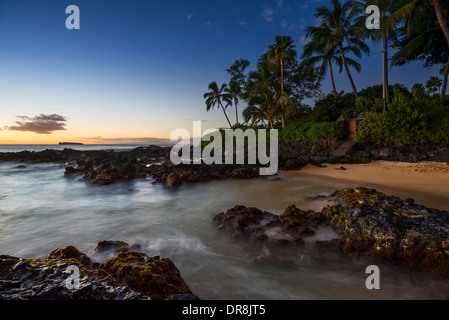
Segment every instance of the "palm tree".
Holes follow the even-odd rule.
[[[215,107],[221,108],[222,109],[230,127],[233,127],[226,113],[226,109],[232,102],[231,97],[227,92],[226,94],[227,88],[227,84],[223,84],[220,89],[215,81],[210,83],[208,88],[209,92],[205,93],[204,96],[208,112]],[[227,105],[223,106],[223,101]]]
[[[245,122],[250,122],[251,120],[253,124],[267,120],[271,128],[274,129],[274,119],[278,116],[281,106],[286,102],[282,100],[282,96],[278,97],[278,94],[268,87],[261,87],[257,95],[253,96],[249,101],[248,106],[244,111]]]
[[[448,22],[449,18],[448,17],[447,12],[443,12],[443,10],[438,0],[430,0],[431,4],[434,8],[436,13],[439,24],[443,32],[448,43],[448,49],[449,47],[449,29]],[[441,98],[442,102],[445,97],[448,80],[449,70],[449,59],[444,70],[444,76],[443,85],[441,93]]]
[[[449,27],[442,8],[438,0],[430,0],[431,5],[434,7],[437,17],[438,21],[443,32],[446,38],[448,43],[448,48],[449,46]]]
[[[294,42],[292,38],[288,36],[277,36],[274,44],[269,47],[269,51],[267,57],[270,62],[280,65],[281,75],[280,83],[281,87],[281,96],[285,97],[284,84],[284,74],[285,62],[294,61],[296,57],[296,51],[294,50],[295,46],[293,44]],[[285,128],[286,117],[285,116],[285,108],[282,102],[281,107],[282,127]]]
[[[244,99],[248,102],[253,97],[258,95],[260,91],[264,89],[271,90],[280,96],[280,87],[277,67],[267,61],[266,55],[263,55],[259,60],[257,65],[257,69],[249,73],[245,91],[243,95]],[[275,98],[278,99],[278,97]]]
[[[244,109],[243,114],[245,123],[249,123],[253,126],[261,123],[265,125],[265,121],[267,121],[267,119],[266,115],[262,109],[257,106],[253,105],[251,106],[249,105]]]
[[[427,81],[426,85],[426,89],[427,89],[429,94],[434,95],[435,95],[435,93],[439,91],[439,90],[442,85],[442,80],[437,77],[433,76]]]
[[[352,47],[355,52],[362,53],[360,52],[369,53],[369,48],[362,40],[365,36],[367,31],[366,27],[357,22],[356,19],[362,9],[360,3],[353,1],[349,1],[343,4],[338,0],[332,0],[332,7],[328,8],[324,6],[318,8],[315,13],[314,17],[322,21],[320,26],[308,28],[307,37],[315,38],[325,43],[328,48],[336,46],[340,54],[343,65],[345,69],[355,96],[358,97],[358,93],[349,69],[347,59],[345,55],[344,48],[345,44]]]
[[[337,98],[337,92],[334,77],[333,68],[332,64],[334,63],[338,65],[340,69],[339,72],[342,73],[343,66],[340,54],[336,46],[326,47],[326,44],[321,42],[317,39],[312,39],[309,43],[304,46],[304,52],[301,58],[305,59],[302,64],[315,66],[321,64],[320,69],[319,67],[320,73],[319,73],[321,80],[327,72],[328,69],[329,71],[332,84],[334,97]],[[347,64],[355,68],[359,73],[361,70],[361,65],[353,59],[346,57]],[[345,54],[351,52],[353,48],[351,47],[345,47],[343,50]],[[357,51],[354,53],[357,55]]]
[[[412,14],[408,15],[404,26],[400,28],[403,35],[402,39],[396,41],[396,44],[402,48],[392,57],[392,65],[402,65],[407,63],[412,60],[425,60],[425,66],[429,67],[435,64],[445,64],[442,70],[443,78],[443,83],[441,87],[441,91],[440,100],[445,98],[449,73],[449,59],[448,48],[446,45],[447,40],[434,8],[432,8],[432,1],[424,0],[416,0],[409,4],[412,9]],[[443,11],[443,15],[445,16],[445,20],[449,23],[448,5],[446,5]]]
[[[231,80],[228,86],[226,87],[225,92],[230,96],[233,103],[234,103],[236,114],[236,124],[239,124],[238,107],[239,102],[239,98],[242,93],[242,89],[239,83]]]
[[[366,0],[365,2],[366,6],[370,5],[374,5],[378,7],[380,12],[380,21],[378,30],[373,30],[370,32],[370,36],[373,41],[382,43],[382,54],[383,76],[383,97],[388,105],[390,101],[389,90],[388,60],[389,40],[396,39],[396,27],[398,23],[406,18],[410,13],[413,7],[414,6],[409,3],[402,5],[401,1],[395,0]]]
[[[239,124],[239,114],[238,109],[239,99],[242,98],[244,99],[244,91],[247,84],[247,78],[245,74],[246,69],[249,67],[250,63],[247,59],[240,59],[239,60],[235,60],[231,67],[226,70],[226,71],[231,77],[228,87],[227,93],[231,95],[235,106],[236,112],[236,123]]]

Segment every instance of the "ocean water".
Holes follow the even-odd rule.
[[[20,152],[24,151],[37,152],[43,151],[48,149],[53,150],[59,150],[70,149],[84,151],[106,150],[123,151],[128,151],[141,146],[139,145],[124,145],[0,145],[0,152]]]
[[[140,244],[143,251],[152,256],[157,255],[170,258],[180,270],[183,277],[194,293],[204,299],[292,300],[307,299],[449,299],[448,282],[437,275],[414,273],[386,264],[379,265],[381,272],[381,289],[372,291],[366,289],[365,282],[368,276],[365,271],[370,262],[361,260],[351,261],[336,257],[331,260],[323,260],[311,248],[286,250],[283,254],[292,259],[288,264],[277,261],[261,262],[253,259],[246,248],[241,243],[219,234],[212,222],[214,216],[238,204],[257,207],[280,215],[286,206],[294,204],[301,208],[318,210],[324,205],[313,196],[330,193],[337,189],[348,186],[319,179],[308,179],[281,173],[279,181],[271,181],[263,177],[250,180],[235,180],[215,181],[193,185],[186,185],[174,190],[153,183],[151,176],[144,179],[102,187],[94,186],[79,181],[80,176],[64,177],[64,167],[58,164],[26,164],[6,162],[0,164],[0,253],[23,257],[45,257],[54,249],[72,245],[90,254],[100,240],[116,240]],[[320,239],[332,238],[333,234],[328,230],[321,230],[316,237]],[[22,164],[27,168],[17,168]]]

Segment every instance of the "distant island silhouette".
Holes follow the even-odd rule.
[[[82,143],[67,142],[66,142],[60,142],[59,145],[85,145]]]

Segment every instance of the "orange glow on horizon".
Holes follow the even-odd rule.
[[[86,145],[111,144],[146,144],[141,142],[147,140],[151,142],[152,139],[157,140],[167,140],[170,138],[163,135],[128,135],[120,137],[121,136],[93,136],[93,138],[80,138],[80,134],[76,135],[67,133],[37,134],[30,132],[16,132],[4,130],[0,132],[0,145],[59,145],[60,142],[65,142],[82,143]]]

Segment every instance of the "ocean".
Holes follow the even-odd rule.
[[[124,151],[128,151],[141,146],[142,145],[127,145],[129,144],[122,145],[117,145],[0,145],[0,152],[20,152],[24,151],[37,152],[43,151],[48,149],[53,150],[59,150],[70,149],[84,151],[105,150]]]
[[[364,284],[368,276],[365,271],[370,262],[358,259],[352,260],[336,257],[330,263],[323,260],[311,249],[292,249],[286,253],[293,261],[287,264],[278,261],[262,262],[252,259],[243,244],[220,234],[212,222],[215,215],[237,205],[253,206],[280,215],[288,205],[293,204],[300,208],[318,210],[324,205],[315,195],[327,194],[344,187],[357,187],[320,178],[307,178],[281,173],[278,182],[262,177],[250,180],[234,180],[214,181],[171,189],[153,182],[152,177],[100,187],[80,181],[82,175],[64,177],[65,166],[60,164],[35,164],[3,162],[0,166],[0,253],[27,258],[45,257],[54,249],[72,245],[87,253],[91,253],[100,240],[120,240],[132,244],[140,244],[145,254],[170,258],[180,270],[182,276],[193,292],[203,299],[222,300],[292,300],[327,299],[449,299],[449,294],[445,280],[437,276],[412,272],[386,264],[379,265],[381,272],[381,290],[368,290]],[[61,146],[1,146],[0,151],[38,151]],[[317,237],[324,240],[336,236],[329,230],[322,230]],[[85,150],[102,149],[107,146],[73,146]],[[108,146],[107,149],[126,150],[136,146]]]

